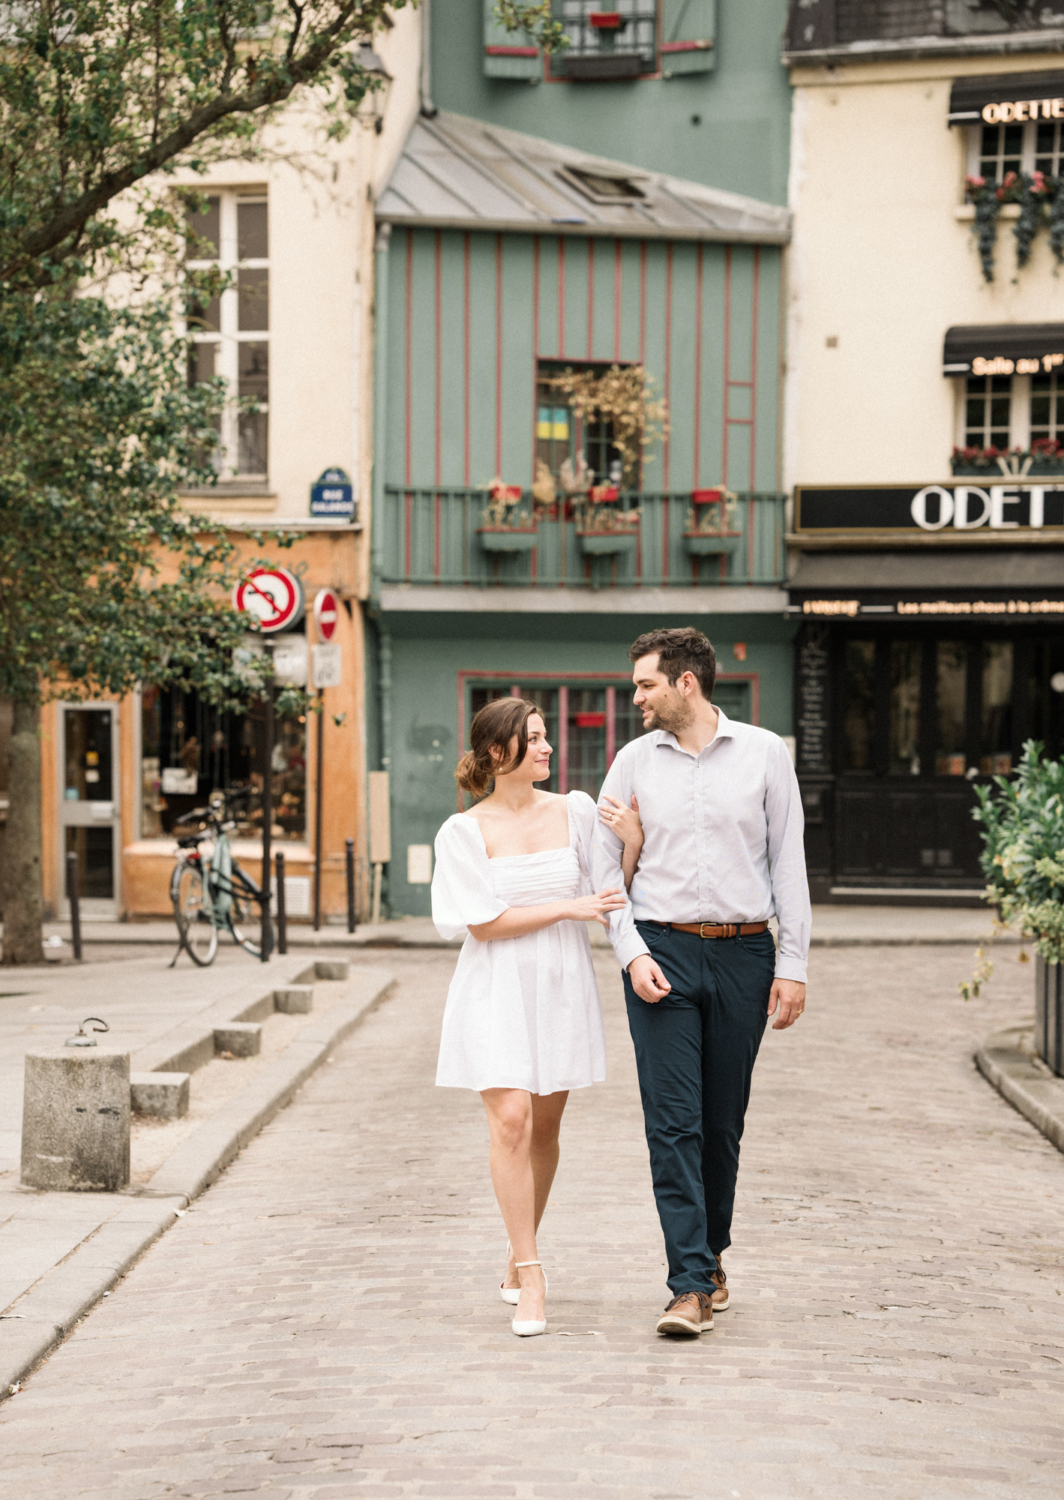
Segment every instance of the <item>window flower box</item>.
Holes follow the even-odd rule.
[[[581,553],[586,556],[613,556],[634,554],[638,535],[637,529],[633,527],[607,529],[579,530],[575,532]]]
[[[743,535],[742,531],[726,530],[705,530],[693,529],[684,531],[683,537],[687,553],[692,556],[716,556],[733,554],[739,550],[742,542]]]
[[[1030,477],[1050,477],[1064,475],[1064,448],[1055,440],[1037,440],[1030,450],[1007,450],[968,448],[955,448],[951,458],[951,471],[954,476],[978,478],[988,483],[1019,483]]]
[[[538,527],[534,525],[525,527],[515,526],[487,526],[479,528],[477,532],[483,550],[493,553],[506,553],[511,554],[532,552],[536,548],[538,536]]]

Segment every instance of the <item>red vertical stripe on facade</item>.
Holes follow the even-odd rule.
[[[503,238],[500,233],[496,239],[496,379],[495,402],[496,413],[495,434],[495,470],[497,475],[501,475],[502,465],[503,378]]]
[[[534,375],[532,397],[533,468],[535,468],[536,441],[539,390],[538,379],[538,369],[540,354],[540,236],[533,236],[533,347]],[[530,557],[531,576],[534,583],[538,578],[538,552],[534,549]]]
[[[442,407],[442,233],[437,229],[435,234],[434,255],[434,328],[435,344],[434,397],[434,484],[439,487],[441,479]],[[440,496],[437,490],[433,497],[433,576],[438,579],[440,571]]]
[[[664,392],[666,407],[671,406],[671,359],[674,245],[670,241],[666,247],[665,327],[664,332]],[[670,483],[670,473],[671,447],[669,437],[666,433],[663,444],[663,481],[667,491]]]
[[[644,240],[640,245],[640,302],[639,325],[639,363],[645,366],[646,326],[647,256],[647,244]]]
[[[595,241],[593,237],[589,237],[587,243],[587,349],[586,356],[589,361],[594,358],[594,287],[595,265]]]
[[[616,726],[615,722],[616,706],[616,688],[608,685],[605,690],[606,709],[605,714],[605,762],[607,771],[614,761],[616,750]]]
[[[614,321],[613,356],[614,362],[619,362],[621,357],[622,299],[622,245],[619,239],[615,241],[614,260],[614,304],[613,315]]]
[[[471,484],[470,371],[470,312],[471,240],[468,232],[463,237],[463,484],[467,487]]]
[[[412,480],[412,294],[413,272],[413,231],[407,231],[407,243],[405,293],[405,362],[404,379],[405,383],[404,420],[404,467],[405,483],[409,486]],[[404,510],[404,573],[408,578],[411,572],[412,548],[412,496],[408,491],[405,497]]]
[[[557,358],[564,358],[565,340],[565,240],[563,236],[558,236],[558,284],[557,289],[558,321]]]
[[[693,449],[693,484],[696,489],[701,486],[701,423],[703,291],[704,246],[700,243],[697,250],[696,273],[694,378]]]
[[[756,490],[756,437],[758,358],[759,288],[760,270],[760,247],[755,247],[753,254],[753,276],[751,330],[750,381],[750,435],[749,486],[751,491]],[[752,498],[748,503],[747,533],[748,555],[748,572],[750,577],[755,576],[754,542],[755,538],[754,515],[754,502]]]
[[[557,695],[558,713],[557,753],[558,757],[558,790],[563,795],[568,792],[568,743],[569,693],[568,686],[559,686]]]

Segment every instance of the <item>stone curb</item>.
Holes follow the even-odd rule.
[[[1060,1151],[1064,1152],[1064,1080],[1058,1079],[1039,1058],[1022,1047],[1023,1038],[1030,1037],[1032,1028],[1028,1025],[999,1031],[988,1036],[975,1054],[976,1065],[985,1078]]]
[[[5,1399],[26,1375],[56,1347],[174,1221],[176,1215],[217,1178],[249,1141],[289,1102],[298,1088],[385,997],[395,978],[385,970],[363,970],[355,978],[356,996],[333,1007],[320,1021],[310,1023],[268,1068],[183,1143],[142,1189],[19,1300],[0,1320],[0,1400]]]

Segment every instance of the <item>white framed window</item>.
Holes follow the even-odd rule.
[[[1057,372],[1030,376],[1030,443],[1049,440],[1064,442],[1064,378]]]
[[[1064,121],[1050,120],[1002,124],[982,124],[969,127],[967,133],[967,174],[1000,183],[1009,172],[1032,174],[1036,169],[1049,177],[1060,174],[1064,160]]]
[[[208,304],[191,308],[188,321],[194,340],[189,372],[190,384],[220,376],[226,380],[232,397],[220,416],[217,466],[221,477],[266,480],[268,474],[269,384],[269,252],[267,196],[263,190],[212,190],[206,197],[205,213],[188,212],[190,232],[187,263],[191,270],[215,268],[231,274],[232,285]],[[249,411],[241,403],[255,401],[257,409]]]
[[[971,375],[964,382],[962,447],[983,449],[993,447],[1003,451],[1011,447],[1013,407],[1013,377],[1003,376],[976,377]]]

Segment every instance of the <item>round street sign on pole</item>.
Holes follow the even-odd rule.
[[[303,618],[305,604],[302,584],[294,574],[283,568],[257,568],[234,587],[233,604],[236,611],[248,613],[257,631],[273,634],[293,627]]]
[[[320,640],[325,643],[331,642],[338,622],[339,602],[337,594],[330,588],[319,590],[315,598],[313,612],[318,635]]]

